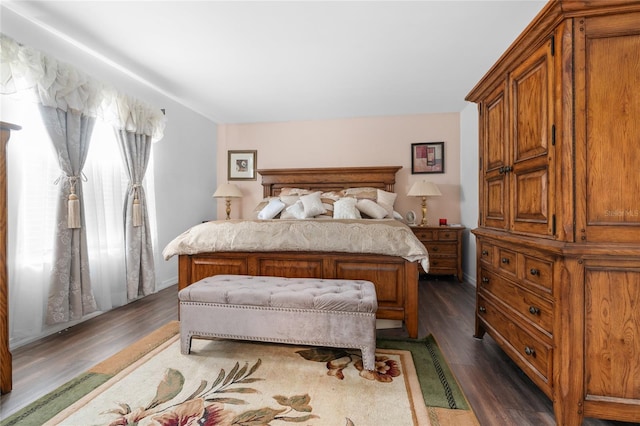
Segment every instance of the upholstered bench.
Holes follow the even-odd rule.
[[[190,354],[192,337],[204,338],[211,337],[276,342],[281,343],[361,349],[363,366],[366,370],[374,370],[376,337],[375,316],[377,309],[377,298],[373,282],[358,280],[293,278],[235,275],[219,275],[203,279],[179,291],[181,347],[182,354]]]

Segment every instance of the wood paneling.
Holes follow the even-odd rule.
[[[8,324],[9,312],[8,287],[7,252],[7,190],[6,145],[10,138],[11,130],[20,130],[21,127],[10,123],[0,122],[0,395],[12,391],[12,355],[9,349],[9,328]]]

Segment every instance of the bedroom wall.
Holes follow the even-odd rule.
[[[460,199],[461,221],[466,227],[463,240],[463,269],[465,281],[476,285],[476,245],[475,236],[469,232],[477,227],[479,206],[478,191],[479,178],[478,169],[479,148],[478,139],[478,113],[476,104],[469,103],[462,111],[460,115],[460,140],[461,152],[463,153],[460,157],[460,174],[461,188]]]
[[[46,30],[24,19],[3,7],[0,22],[3,33],[22,43],[40,50],[62,61],[66,62],[104,82],[160,108],[166,109],[167,121],[164,138],[153,146],[155,166],[155,186],[158,232],[157,246],[161,250],[169,241],[189,227],[210,217],[215,208],[215,203],[211,196],[216,186],[216,142],[217,128],[216,123],[180,104],[179,100],[170,98],[160,89],[151,86],[106,64],[77,47],[54,36]],[[158,256],[155,263],[158,290],[177,283],[177,258],[166,261]]]
[[[428,211],[427,217],[430,224],[437,224],[439,218],[447,218],[450,223],[460,223],[460,117],[458,113],[446,113],[308,121],[218,125],[217,172],[218,183],[227,182],[227,150],[257,150],[257,168],[334,167],[396,165],[404,167],[398,172],[395,189],[398,194],[395,209],[403,215],[409,210],[413,210],[421,218],[421,199],[405,196],[411,185],[421,179],[430,180],[437,184],[443,194],[439,197],[431,197],[427,199]],[[445,174],[411,174],[411,144],[418,142],[434,142],[445,141]],[[234,181],[244,194],[243,199],[232,201],[232,218],[249,217],[252,211],[262,198],[262,188],[259,174],[256,181]],[[217,204],[217,218],[224,218],[225,203],[221,200]]]

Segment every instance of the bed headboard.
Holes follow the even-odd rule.
[[[324,192],[352,187],[371,187],[383,189],[389,192],[394,192],[395,175],[403,166],[375,166],[371,167],[349,167],[327,168],[303,168],[281,169],[268,169],[256,170],[262,177],[263,197],[278,196],[282,188],[291,187],[310,189]]]

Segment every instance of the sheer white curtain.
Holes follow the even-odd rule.
[[[9,251],[8,255],[10,279],[9,289],[10,341],[12,347],[70,325],[78,321],[67,322],[56,327],[42,327],[48,276],[52,271],[55,219],[56,201],[52,183],[60,176],[60,170],[38,113],[35,104],[26,104],[34,108],[18,116],[19,107],[5,105],[6,96],[2,96],[3,120],[21,124],[25,130],[12,135],[8,150],[9,194]],[[80,112],[89,117],[98,117],[108,123],[112,142],[109,152],[119,156],[112,128],[147,135],[155,141],[162,139],[166,119],[160,110],[119,92],[66,64],[0,34],[0,93],[27,96],[44,106],[64,111]],[[94,206],[89,205],[87,196],[83,193],[87,229],[92,287],[99,309],[104,310],[122,304],[122,288],[126,288],[120,278],[125,266],[111,250],[123,250],[124,231],[112,234],[112,230],[100,229],[112,221],[105,218],[112,214],[122,226],[122,198],[115,201],[106,198],[102,188],[96,187],[93,197]],[[156,241],[154,199],[149,197],[149,221],[152,227],[152,242]],[[91,173],[88,158],[82,173],[88,177]],[[83,184],[84,192],[91,193],[92,181]],[[30,132],[38,127],[43,131],[35,136]],[[153,182],[144,182],[145,186],[152,192]],[[99,156],[97,163],[102,166],[105,157]],[[34,149],[26,153],[14,151],[23,149]],[[119,287],[117,291],[108,288],[111,284]],[[118,162],[118,168],[122,174],[122,164]],[[111,283],[104,287],[99,281]],[[150,161],[148,172],[153,169]],[[89,224],[90,215],[95,219]],[[45,176],[53,169],[53,175]],[[120,265],[113,267],[112,262]]]
[[[15,347],[70,326],[80,321],[69,322],[56,326],[44,326],[50,274],[52,267],[57,188],[54,182],[61,175],[36,104],[8,99],[3,96],[2,104],[3,116],[11,122],[20,123],[22,130],[14,133],[8,145],[9,239],[8,249],[9,279],[10,346]],[[84,209],[92,287],[99,311],[105,311],[127,303],[122,205],[128,190],[128,182],[112,125],[97,120],[84,171],[87,180],[84,184]],[[150,181],[154,173],[148,173]]]

